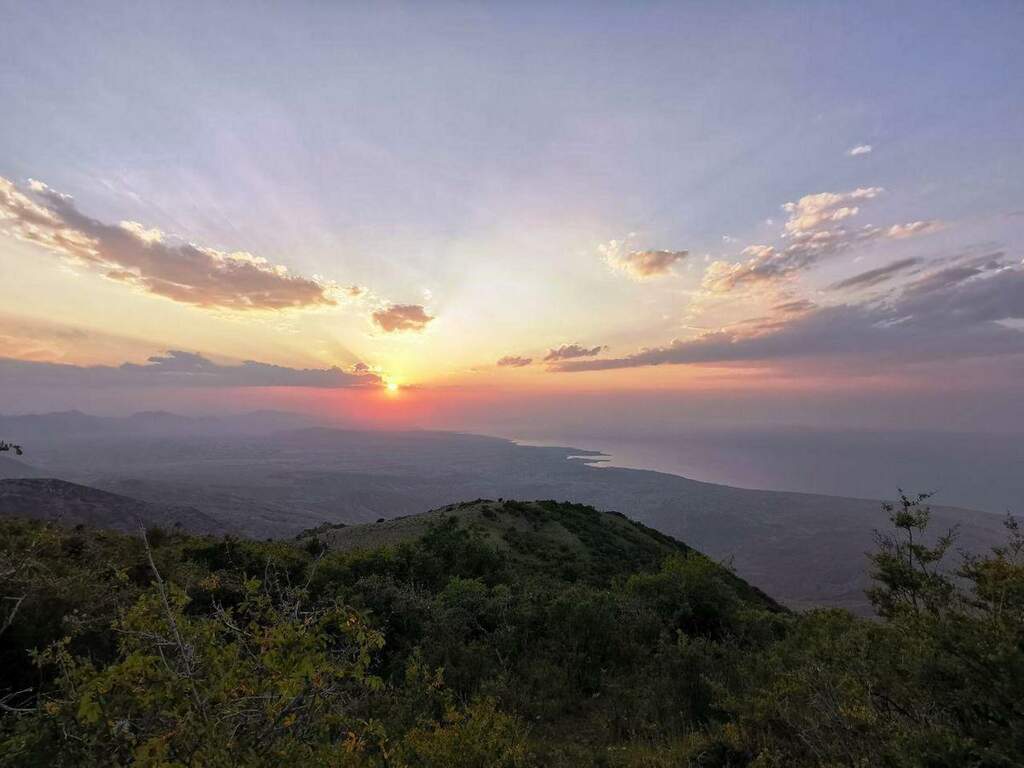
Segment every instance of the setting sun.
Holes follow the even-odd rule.
[[[388,381],[385,386],[388,393],[393,394],[397,393],[400,389],[400,385],[394,381]]]

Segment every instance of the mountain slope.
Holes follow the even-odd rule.
[[[43,476],[41,471],[22,461],[6,456],[0,456],[0,479],[25,478],[31,478]]]
[[[90,487],[55,479],[22,478],[0,480],[0,517],[20,517],[59,522],[67,526],[84,525],[133,533],[138,530],[140,520],[147,525],[172,526],[179,523],[188,531],[200,533],[221,533],[224,529],[220,523],[195,508],[146,502]]]

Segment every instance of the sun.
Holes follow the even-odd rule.
[[[388,381],[385,385],[387,392],[391,394],[394,394],[398,392],[400,388],[400,386],[397,382],[393,381]]]

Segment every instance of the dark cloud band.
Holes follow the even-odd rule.
[[[952,267],[928,274],[879,300],[814,308],[808,303],[794,313],[781,308],[782,316],[736,330],[720,330],[620,358],[560,361],[553,366],[557,371],[583,371],[663,365],[763,361],[803,358],[856,360],[870,368],[871,362],[889,364],[1024,354],[1024,333],[1006,322],[1024,320],[1024,267],[992,262],[968,267]]]
[[[371,387],[381,385],[380,376],[363,371],[350,373],[335,367],[322,369],[299,369],[253,361],[232,365],[219,364],[199,354],[172,349],[164,355],[153,356],[144,364],[125,363],[119,366],[81,366],[0,358],[0,373],[5,383],[12,385],[94,387],[289,387],[336,388]]]

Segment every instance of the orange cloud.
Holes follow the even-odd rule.
[[[428,314],[422,305],[399,305],[395,304],[378,310],[372,313],[372,321],[387,333],[408,331],[419,332],[423,330],[435,318]]]
[[[688,256],[688,251],[650,250],[627,250],[627,242],[632,236],[625,241],[613,240],[597,247],[610,268],[623,273],[632,278],[640,281],[671,274],[671,267]]]
[[[70,197],[56,192],[40,182],[30,181],[28,194],[19,191],[11,181],[0,177],[0,228],[24,241],[35,243],[117,281],[129,284],[146,292],[198,307],[237,310],[273,310],[335,304],[328,287],[312,279],[289,274],[286,268],[245,252],[227,253],[191,243],[170,243],[159,229],[148,229],[136,222],[107,224],[86,216],[79,211]]]

